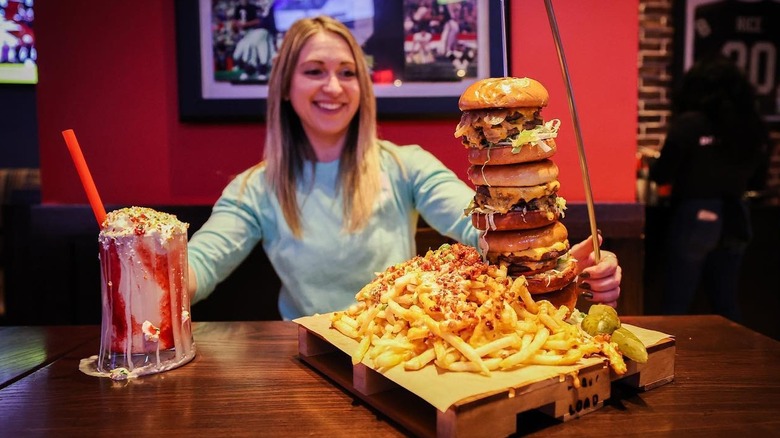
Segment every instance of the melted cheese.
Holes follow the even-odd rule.
[[[556,180],[542,185],[523,187],[487,187],[490,199],[485,202],[495,211],[502,214],[507,212],[515,205],[522,201],[526,202],[556,193],[560,187],[560,183]]]
[[[568,247],[566,240],[561,242],[557,242],[550,246],[546,247],[531,248],[529,249],[518,251],[512,251],[511,254],[514,257],[526,257],[533,260],[538,260],[542,258],[546,253],[553,251],[566,251]]]

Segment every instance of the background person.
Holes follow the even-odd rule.
[[[668,314],[684,314],[690,312],[698,286],[703,285],[715,312],[734,320],[740,320],[738,292],[740,270],[745,249],[752,236],[749,211],[744,195],[748,189],[764,183],[768,163],[769,135],[758,112],[753,88],[741,71],[727,58],[719,57],[700,61],[686,73],[678,93],[673,100],[673,118],[659,158],[650,168],[650,178],[658,183],[671,185],[671,215],[666,252],[665,280],[662,311]]]
[[[475,192],[431,154],[418,146],[399,146],[376,137],[376,103],[368,70],[360,47],[344,24],[328,17],[305,18],[294,23],[285,36],[270,76],[264,160],[237,176],[224,190],[207,222],[193,235],[189,243],[190,291],[194,303],[203,299],[245,259],[257,243],[261,243],[281,281],[278,310],[284,319],[344,309],[354,302],[356,293],[379,272],[416,255],[415,234],[419,215],[440,234],[476,247],[479,235],[464,211]],[[589,256],[593,245],[582,244],[578,253],[583,260],[582,268],[587,270],[593,301],[614,303],[618,299],[621,272],[615,256],[607,251],[599,264],[592,267]]]

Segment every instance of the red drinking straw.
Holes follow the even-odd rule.
[[[77,171],[88,198],[90,204],[99,225],[101,228],[106,216],[106,212],[101,200],[98,192],[74,132],[71,128],[62,132],[64,138]]]

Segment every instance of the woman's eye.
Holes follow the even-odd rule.
[[[316,77],[321,76],[324,74],[324,70],[316,68],[312,68],[310,69],[305,69],[303,73],[308,76]]]
[[[356,77],[357,73],[353,70],[352,69],[348,69],[346,70],[342,70],[339,75],[344,78],[351,78]]]

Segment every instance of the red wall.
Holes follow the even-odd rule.
[[[74,128],[105,204],[211,204],[232,175],[257,162],[261,156],[264,126],[260,124],[185,124],[178,122],[174,2],[148,2],[141,8],[137,2],[102,2],[73,0],[36,3],[36,28],[40,58],[40,81],[37,87],[42,188],[44,203],[87,203],[60,131]],[[559,0],[554,4],[571,75],[596,202],[633,202],[637,119],[638,0],[623,1],[595,0]],[[543,2],[511,0],[511,75],[535,77],[548,88],[552,100],[543,113],[545,119],[558,118],[562,121],[558,153],[554,158],[561,169],[562,192],[571,202],[584,200],[575,140],[563,82]],[[380,122],[380,136],[401,144],[418,143],[429,149],[465,179],[465,152],[452,135],[459,116],[456,108],[451,118],[431,121],[409,120]]]

